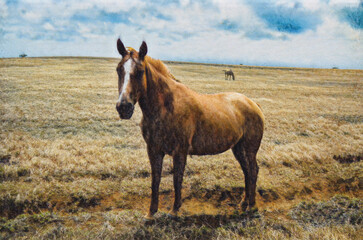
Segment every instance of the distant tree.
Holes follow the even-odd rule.
[[[338,67],[334,67],[331,69],[340,69]]]
[[[27,57],[27,54],[23,53],[24,54],[20,54],[19,57],[23,58]]]

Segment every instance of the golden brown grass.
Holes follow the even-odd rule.
[[[0,222],[0,236],[45,238],[50,237],[79,238],[214,238],[232,238],[280,239],[284,238],[341,239],[361,238],[362,224],[339,224],[320,227],[298,222],[290,217],[289,212],[302,201],[324,202],[339,194],[354,198],[362,199],[363,175],[361,159],[363,155],[363,70],[272,68],[241,66],[227,66],[235,72],[236,81],[224,81],[223,65],[212,65],[168,62],[168,66],[175,77],[192,89],[204,93],[234,91],[243,93],[261,105],[266,119],[266,128],[258,158],[260,169],[257,198],[260,214],[257,219],[235,214],[244,186],[242,171],[230,151],[216,156],[189,157],[183,185],[183,220],[174,229],[162,212],[156,225],[144,225],[142,215],[148,209],[150,189],[150,169],[143,139],[138,125],[141,118],[141,111],[137,107],[132,120],[120,120],[115,109],[117,97],[117,75],[115,70],[118,60],[97,58],[25,58],[21,59],[0,59],[0,214],[3,218]],[[172,162],[170,157],[165,157],[161,190],[161,212],[167,211],[171,207],[173,199]]]

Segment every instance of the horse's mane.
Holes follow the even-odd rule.
[[[170,71],[166,65],[160,60],[158,59],[154,59],[147,55],[146,54],[144,61],[151,65],[162,75],[166,77],[168,77],[174,80],[179,82]],[[128,51],[133,52],[137,52],[136,50],[131,47],[127,47]]]

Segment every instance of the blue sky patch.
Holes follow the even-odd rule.
[[[225,19],[217,25],[217,28],[228,31],[233,32],[235,33],[239,31],[239,27],[237,23],[234,22],[227,19]]]
[[[172,17],[161,13],[156,13],[155,16],[156,18],[167,21],[171,21],[174,19]]]
[[[302,8],[300,4],[296,4],[292,7],[289,7],[281,5],[275,5],[271,3],[267,2],[261,2],[259,1],[251,3],[254,9],[256,14],[265,22],[270,29],[275,30],[281,32],[293,34],[298,34],[303,32],[307,30],[315,30],[318,25],[322,23],[320,16],[316,13],[312,12]]]
[[[245,36],[252,40],[256,40],[269,39],[276,39],[276,37],[272,35],[272,34],[265,31],[259,29],[255,29],[255,30],[246,31],[245,34]]]
[[[77,13],[72,16],[72,20],[85,23],[94,22],[101,22],[120,23],[126,23],[126,24],[130,23],[129,18],[129,13],[123,12],[112,13],[101,10],[96,9],[92,9],[90,10],[85,10],[81,12]]]
[[[363,29],[363,2],[361,2],[361,3],[357,8],[347,7],[342,9],[340,13],[343,20],[349,23],[352,28],[359,29]]]

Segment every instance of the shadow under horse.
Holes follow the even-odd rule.
[[[163,159],[166,154],[173,157],[173,178],[175,193],[174,204],[170,214],[176,217],[182,204],[181,197],[182,182],[187,159],[187,155],[208,155],[219,154],[231,148],[242,169],[245,177],[245,195],[241,203],[242,211],[249,210],[255,206],[256,184],[259,169],[256,160],[256,155],[262,139],[264,128],[264,116],[259,106],[254,102],[242,94],[238,93],[200,94],[190,89],[186,86],[174,80],[167,67],[160,61],[147,56],[147,44],[143,41],[138,52],[131,48],[126,49],[122,41],[117,39],[117,48],[122,57],[117,67],[119,98],[115,106],[121,119],[130,119],[133,115],[135,103],[139,103],[142,113],[141,129],[143,137],[147,145],[147,151],[151,167],[152,176],[151,183],[151,202],[149,212],[144,218],[153,219],[154,214],[158,211],[159,197],[159,187],[161,178]]]

